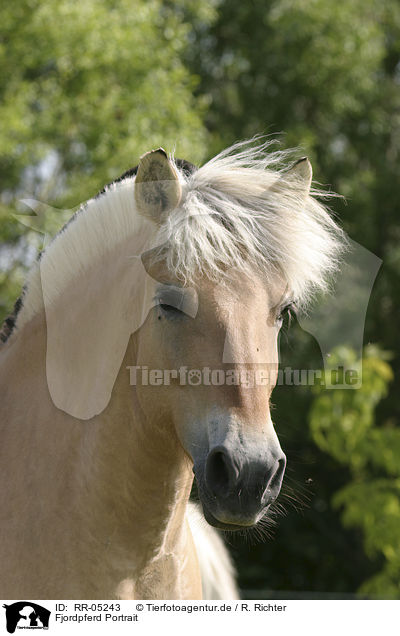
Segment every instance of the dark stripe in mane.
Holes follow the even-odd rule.
[[[24,286],[21,294],[16,301],[12,312],[5,320],[0,330],[0,342],[6,342],[12,333],[14,329],[18,314],[23,306],[23,299],[27,288]],[[137,175],[138,165],[134,167],[129,169],[109,184],[103,187],[103,188],[96,196],[96,198],[106,193],[108,188],[115,183],[121,182],[125,179]],[[175,159],[175,162],[178,168],[188,177],[197,169],[193,164],[185,160],[179,159]],[[74,221],[79,213],[84,212],[85,206],[83,205],[78,212],[71,217],[59,232],[60,233],[64,231],[70,223]],[[38,256],[38,261],[43,253],[42,251]]]
[[[6,342],[9,337],[14,329],[17,316],[23,304],[23,298],[25,291],[25,287],[24,287],[20,296],[16,301],[12,312],[5,320],[0,331],[0,341]]]

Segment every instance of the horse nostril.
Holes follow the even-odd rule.
[[[278,497],[281,487],[286,465],[286,457],[284,456],[275,463],[274,470],[270,477],[266,488],[263,494],[263,504],[268,505],[274,501]]]
[[[206,482],[209,489],[215,496],[226,496],[230,493],[238,478],[238,472],[235,468],[231,459],[227,453],[223,450],[213,449],[209,454],[207,459],[205,477]]]

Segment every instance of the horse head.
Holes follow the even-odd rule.
[[[153,284],[151,294],[156,304],[138,333],[136,345],[136,367],[157,370],[154,382],[139,382],[136,387],[141,407],[149,420],[161,423],[172,420],[178,438],[192,462],[205,517],[210,524],[223,529],[235,530],[255,525],[278,496],[287,464],[270,415],[269,400],[276,382],[278,366],[278,338],[284,312],[292,301],[286,280],[278,273],[269,279],[251,263],[243,269],[221,265],[219,277],[209,276],[200,266],[191,281],[182,280],[168,261],[168,240],[163,248],[147,253],[143,261]],[[168,222],[168,213],[179,205],[182,195],[179,178],[166,154],[158,150],[145,155],[139,167],[135,188],[137,206],[140,213],[159,224]],[[303,196],[307,196],[311,181],[311,167],[307,159],[293,167],[291,177],[299,186]],[[244,240],[240,247],[244,262],[252,260]],[[224,224],[223,212],[214,222]],[[177,237],[172,230],[169,241]]]

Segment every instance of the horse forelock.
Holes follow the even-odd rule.
[[[288,165],[293,156],[293,150],[271,152],[270,141],[257,146],[249,142],[241,142],[224,151],[186,178],[183,187],[183,194],[180,206],[171,212],[160,229],[159,242],[163,247],[158,253],[159,258],[165,259],[168,268],[177,278],[193,283],[198,275],[205,274],[210,278],[222,280],[231,267],[251,274],[255,269],[265,277],[266,284],[272,282],[277,275],[284,279],[297,304],[306,304],[316,291],[329,289],[330,280],[340,264],[340,256],[346,248],[346,237],[318,198],[333,196],[317,190],[305,194],[299,182],[291,178]]]

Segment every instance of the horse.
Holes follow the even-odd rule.
[[[272,151],[268,143],[237,142],[200,167],[167,154],[161,147],[145,154],[137,165],[84,204],[44,251],[30,273],[21,298],[4,328],[0,362],[1,403],[0,486],[1,536],[1,598],[60,599],[169,599],[234,598],[238,595],[233,568],[218,530],[237,531],[259,526],[268,517],[281,488],[286,462],[270,414],[270,397],[277,377],[279,333],[285,311],[305,303],[317,290],[325,290],[338,266],[343,234],[312,188],[312,167],[307,157],[294,162],[286,151]],[[201,509],[188,501],[195,477]]]

